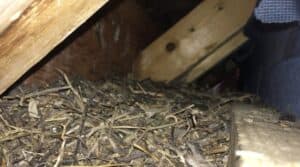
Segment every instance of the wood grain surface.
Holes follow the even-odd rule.
[[[185,72],[199,61],[207,56],[222,44],[234,34],[239,31],[244,26],[251,14],[256,2],[255,0],[247,0],[243,1],[237,0],[209,0],[202,3],[191,12],[168,31],[155,41],[142,52],[140,58],[136,61],[134,69],[135,75],[138,79],[145,79],[149,78],[156,81],[170,82]]]
[[[108,0],[62,0],[34,0],[22,15],[1,34],[0,39],[0,93],[2,93],[18,79],[29,69],[43,58],[56,46],[68,36],[94,13],[104,5]]]

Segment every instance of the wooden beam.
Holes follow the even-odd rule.
[[[2,93],[27,71],[29,69],[44,57],[56,46],[62,41],[108,1],[109,0],[34,0],[22,15],[0,35],[0,93]]]
[[[212,53],[206,58],[198,64],[189,72],[188,73],[185,78],[185,82],[191,82],[193,81],[205,73],[218,63],[224,59],[228,55],[248,40],[246,36],[241,32],[234,36],[223,45],[214,52]]]
[[[7,1],[3,0],[1,1],[0,2],[0,12],[1,10],[0,17],[0,34],[11,24],[20,17],[25,10],[29,7],[33,0],[11,0]]]
[[[193,65],[216,49],[234,34],[241,30],[249,18],[256,3],[256,0],[207,0],[202,3],[189,14],[176,24],[176,25],[154,42],[142,52],[140,57],[136,62],[134,66],[134,74],[139,79],[145,79],[149,78],[156,81],[170,82],[188,70]]]

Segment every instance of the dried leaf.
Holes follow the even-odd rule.
[[[38,102],[36,100],[32,99],[30,99],[28,107],[29,116],[33,118],[40,118],[39,111],[38,113],[38,109],[37,105],[38,107]]]

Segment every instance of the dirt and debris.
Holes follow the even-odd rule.
[[[2,97],[0,103],[0,166],[14,166],[18,167],[29,166],[92,166],[96,165],[105,167],[122,166],[155,166],[170,167],[190,166],[194,167],[203,166],[227,166],[230,136],[230,126],[231,114],[229,108],[232,101],[243,101],[247,102],[253,99],[252,95],[238,94],[227,96],[215,96],[195,90],[189,86],[174,87],[151,83],[150,81],[137,82],[129,78],[115,78],[95,83],[83,80],[70,80],[64,74],[64,79],[52,84],[46,88],[35,90],[21,88],[13,95]]]

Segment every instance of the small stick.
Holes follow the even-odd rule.
[[[140,89],[141,89],[144,94],[148,94],[148,92],[146,92],[144,88],[138,83],[137,84]]]
[[[133,117],[128,117],[117,120],[119,122],[127,121],[137,119],[142,118],[145,116],[141,114],[140,115],[132,116]]]
[[[47,95],[47,94],[61,91],[70,89],[70,87],[68,86],[62,86],[64,87],[59,87],[46,89],[41,91],[37,92],[30,93],[22,97],[18,96],[19,95],[15,96],[4,96],[3,99],[7,99],[10,100],[14,99],[23,98],[23,100],[30,98],[37,97],[35,96],[40,96]]]
[[[47,94],[61,91],[70,89],[70,87],[68,86],[64,86],[62,87],[51,88],[44,90],[43,90],[39,92],[35,92],[28,94],[24,96],[24,99],[26,99],[38,96],[47,95]]]
[[[130,126],[125,125],[123,126],[113,126],[110,128],[115,129],[141,129],[145,130],[148,129],[144,127]]]
[[[180,113],[184,112],[189,109],[191,109],[192,108],[196,105],[192,104],[188,106],[172,114],[175,115],[176,115]]]
[[[184,134],[180,136],[180,141],[183,141],[183,139],[191,130],[191,126],[188,122],[187,126],[188,124],[188,127],[186,131],[185,130]]]
[[[105,165],[91,166],[73,166],[75,165],[71,166],[61,166],[64,167],[112,167],[127,166],[133,166],[129,164],[105,164]]]
[[[159,159],[154,155],[141,146],[135,143],[134,142],[133,146],[146,154],[156,161],[159,161]]]
[[[156,127],[152,127],[148,128],[149,131],[153,130],[162,129],[174,126],[175,125],[177,125],[185,122],[186,121],[181,121],[179,122],[172,123],[168,124],[162,125]]]
[[[69,79],[65,73],[62,71],[63,70],[57,69],[63,76],[65,80],[68,85],[68,86],[74,94],[75,95],[77,100],[76,101],[80,108],[80,110],[82,114],[80,126],[79,135],[77,141],[77,142],[73,156],[73,157],[76,163],[77,161],[77,160],[76,156],[78,152],[80,146],[81,140],[80,141],[83,132],[85,121],[86,123],[87,112],[86,112],[87,110],[81,97],[77,90],[73,87]]]
[[[164,97],[164,94],[163,94],[156,92],[146,92],[145,90],[139,91],[141,90],[135,90],[131,87],[133,86],[129,86],[130,91],[135,94],[141,94],[148,95],[156,97]],[[142,87],[139,88],[142,89]]]
[[[63,159],[65,147],[67,139],[66,135],[65,137],[67,127],[69,123],[69,121],[64,125],[63,126],[63,130],[61,136],[61,137],[63,141],[60,148],[58,158],[57,156],[57,160],[54,166],[54,167],[58,167],[60,164],[60,163]]]

